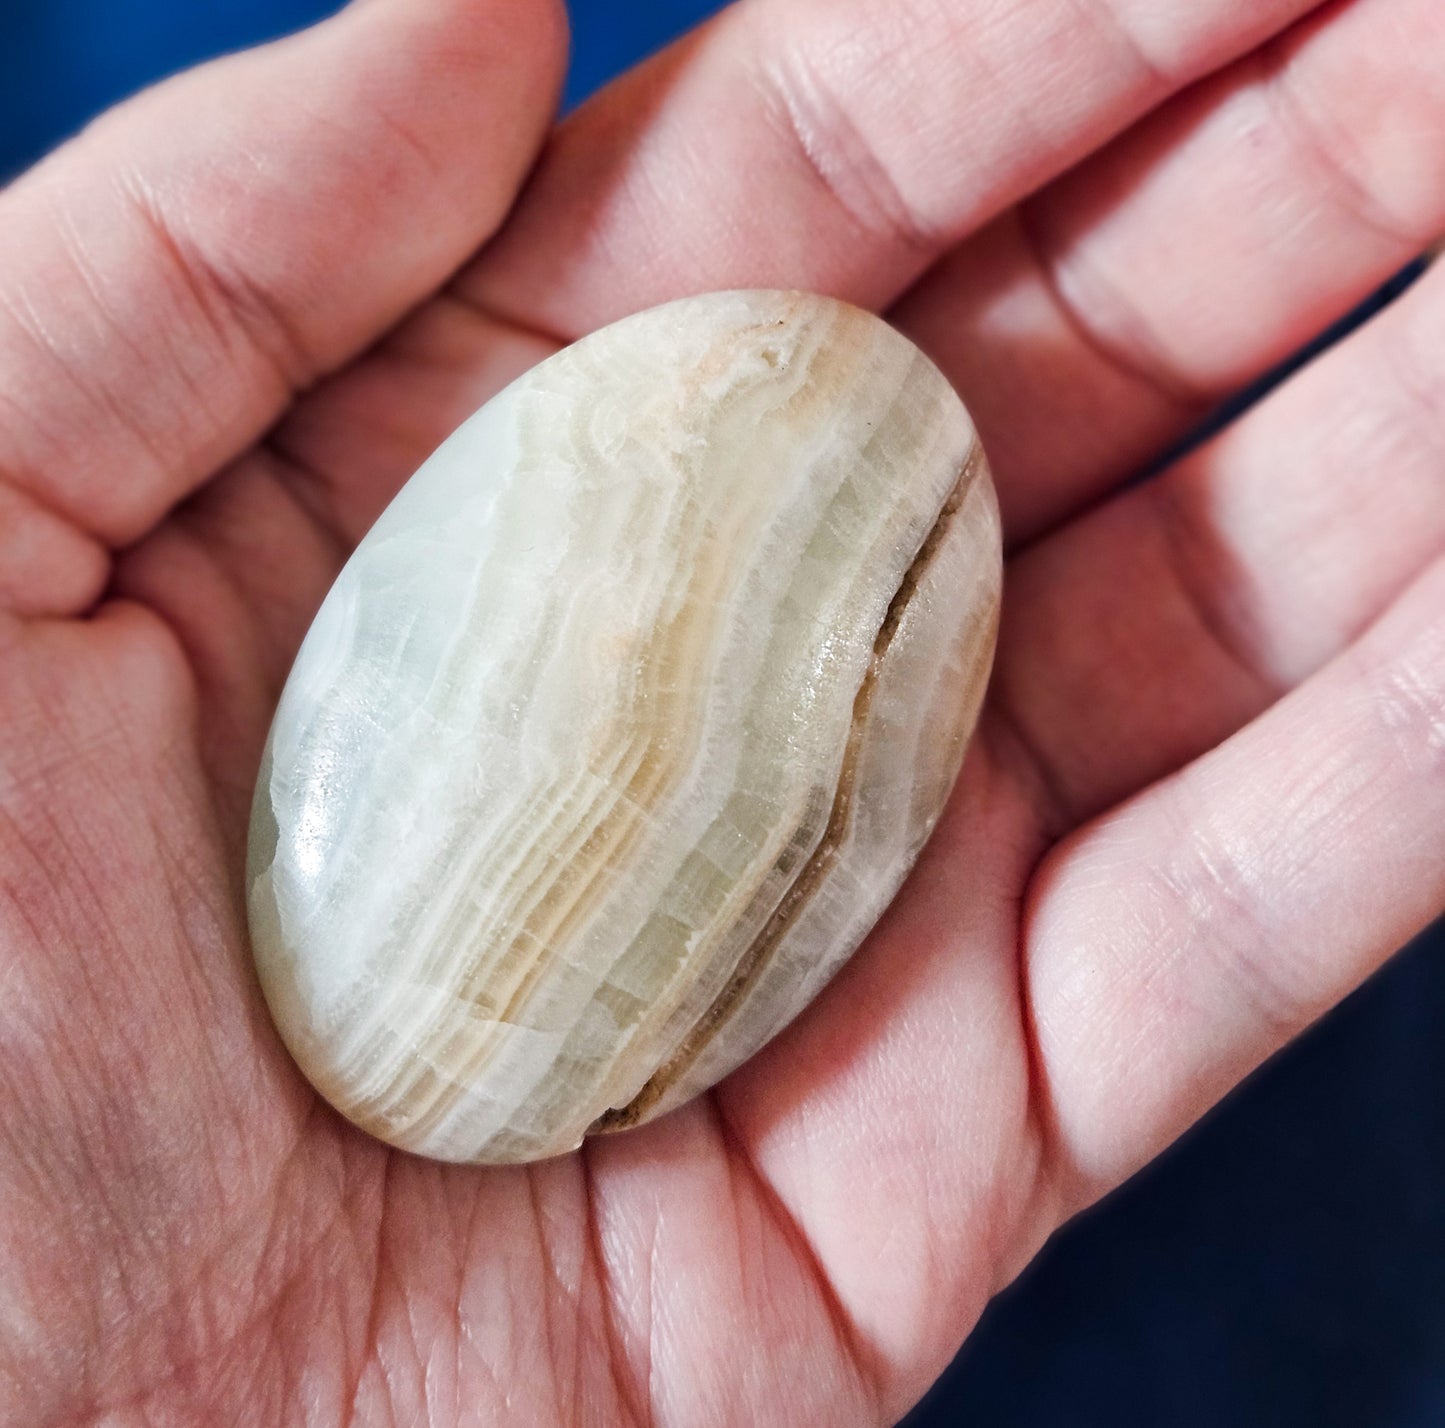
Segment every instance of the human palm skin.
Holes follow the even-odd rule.
[[[1441,908],[1445,801],[1445,282],[1432,276],[1210,443],[1142,486],[1126,478],[1430,241],[1445,224],[1445,25],[1436,0],[1038,0],[1008,5],[885,0],[751,0],[616,85],[549,135],[565,37],[552,7],[517,0],[365,0],[312,33],[179,79],[109,117],[0,197],[0,1350],[0,1422],[876,1424],[899,1416],[943,1366],[986,1304],[1065,1218],[1126,1177]],[[743,285],[816,288],[878,308],[933,353],[971,405],[996,468],[1010,554],[998,666],[980,731],[944,821],[893,909],[838,980],[796,1026],[707,1098],[660,1122],[529,1169],[446,1168],[387,1151],[317,1102],[272,1032],[248,962],[241,881],[249,794],[271,708],[303,630],[350,547],[421,458],[471,409],[562,340],[679,293]]]

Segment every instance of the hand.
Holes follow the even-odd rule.
[[[174,81],[111,116],[0,197],[0,1203],[0,1417],[4,1422],[829,1424],[887,1422],[924,1391],[986,1303],[1066,1217],[1127,1176],[1435,914],[1445,898],[1445,467],[1445,274],[1436,274],[1217,438],[1145,486],[1124,483],[1214,404],[1348,307],[1445,227],[1445,108],[1439,0],[1013,0],[749,0],[569,118],[517,198],[550,117],[564,50],[559,14],[537,0],[365,0],[313,32]],[[935,354],[972,407],[995,465],[1011,550],[1004,630],[991,702],[946,820],[886,920],[814,1009],[712,1096],[657,1124],[528,1170],[451,1169],[388,1153],[316,1102],[272,1033],[248,964],[240,884],[249,794],[269,713],[300,635],[346,552],[425,453],[486,395],[566,339],[669,295],[740,285],[807,286],[878,307]]]

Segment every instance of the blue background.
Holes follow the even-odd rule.
[[[1174,1150],[1104,1204],[1062,1232],[1016,1286],[995,1303],[959,1358],[908,1424],[912,1428],[962,1423],[1018,1428],[1219,1428],[1224,1424],[1290,1428],[1437,1428],[1445,1423],[1445,1125],[1445,966],[1439,934],[1432,934],[1259,1075]],[[157,76],[209,55],[296,28],[336,7],[306,0],[0,0],[0,173],[12,174],[109,103]],[[569,103],[713,7],[703,0],[574,0],[574,58]]]

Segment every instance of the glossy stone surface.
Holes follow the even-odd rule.
[[[748,292],[689,298],[611,325],[536,367],[465,423],[406,485],[346,565],[308,633],[280,702],[259,777],[251,833],[248,910],[261,982],[282,1038],[317,1089],[355,1123],[392,1144],[444,1160],[527,1161],[574,1148],[590,1129],[624,1126],[660,1113],[722,1078],[788,1023],[824,986],[891,900],[943,807],[977,714],[992,659],[1000,583],[999,522],[987,468],[963,406],[930,362],[881,320],[835,301],[798,293]]]

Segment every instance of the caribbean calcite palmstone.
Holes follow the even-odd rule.
[[[965,410],[935,366],[884,321],[836,301],[802,293],[732,292],[683,300],[616,322],[535,367],[458,429],[402,490],[346,564],[304,642],[280,701],[260,771],[249,843],[249,917],[260,980],[280,1034],[309,1080],[341,1113],[386,1142],[441,1160],[495,1163],[533,1160],[575,1148],[590,1131],[628,1126],[665,1112],[725,1076],[795,1018],[851,954],[898,889],[947,800],[983,695],[993,652],[1000,587],[999,521],[986,463]]]

